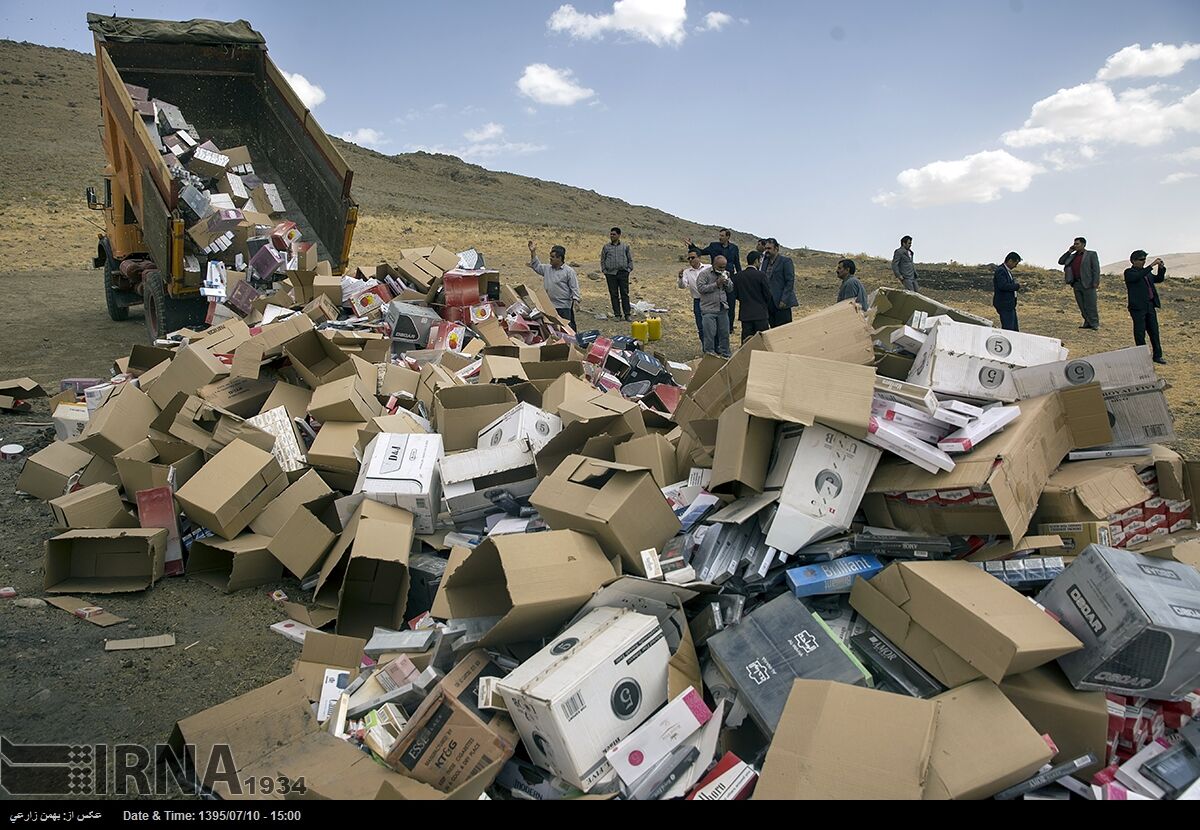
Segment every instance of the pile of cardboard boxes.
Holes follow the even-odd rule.
[[[1144,348],[1072,359],[1054,339],[994,331],[984,322],[908,292],[879,291],[868,316],[849,301],[753,337],[731,358],[675,363],[628,340],[574,332],[558,319],[540,287],[504,284],[473,250],[458,256],[438,247],[404,251],[400,261],[333,277],[291,261],[278,288],[242,306],[213,298],[218,324],[133,350],[106,379],[72,379],[52,402],[60,440],[28,458],[17,487],[48,502],[61,532],[46,543],[45,591],[65,604],[96,610],[82,596],[147,589],[175,574],[227,591],[282,584],[276,631],[302,645],[291,675],[207,711],[182,714],[171,743],[199,789],[237,797],[207,763],[215,745],[230,746],[239,778],[287,775],[292,797],[467,799],[1019,798],[1195,798],[1200,792],[1200,536],[1192,524],[1200,467],[1170,450],[1171,418]]]

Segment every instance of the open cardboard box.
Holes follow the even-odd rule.
[[[176,497],[185,514],[194,521],[226,539],[234,539],[277,496],[287,488],[288,480],[273,455],[237,439],[217,454],[177,492]]]
[[[267,550],[271,537],[248,533],[239,536],[233,540],[225,540],[215,537],[194,542],[189,549],[188,575],[227,593],[247,588],[274,583],[282,579],[282,568],[280,562]]]
[[[140,591],[149,588],[164,575],[168,530],[134,528],[101,530],[71,530],[45,542],[45,571],[44,588],[47,593],[68,593],[103,594]]]

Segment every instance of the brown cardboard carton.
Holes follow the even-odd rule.
[[[711,481],[707,489],[713,493],[739,495],[763,491],[772,448],[775,442],[775,423],[749,414],[744,406],[735,404],[723,412],[718,422]]]
[[[309,414],[318,421],[367,422],[376,417],[383,415],[384,411],[373,393],[357,375],[329,382],[317,388],[314,392],[309,407]]]
[[[44,588],[47,593],[68,593],[105,594],[145,590],[164,575],[168,531],[164,529],[71,530],[45,542],[45,573]]]
[[[261,412],[267,412],[281,406],[285,407],[290,418],[302,418],[306,416],[313,392],[303,388],[280,381],[276,384],[260,409]]]
[[[348,492],[352,490],[359,468],[359,461],[355,454],[355,448],[362,423],[357,422],[328,422],[323,424],[307,454],[308,463],[320,472],[322,476],[331,487]]]
[[[918,800],[923,797],[938,723],[938,703],[827,681],[795,680],[770,747],[753,798],[757,800]]]
[[[869,425],[876,373],[869,367],[805,356],[758,351],[751,354],[744,407],[747,413],[762,418],[796,423],[811,426],[818,421],[855,438],[866,438]]]
[[[232,354],[244,343],[252,337],[249,328],[242,319],[231,319],[217,326],[211,327],[189,342],[215,355]]]
[[[315,573],[336,541],[341,530],[333,506],[334,494],[330,491],[327,495],[318,496],[298,506],[283,522],[268,543],[268,550],[293,576],[302,580]],[[326,484],[316,473],[312,472],[321,484]]]
[[[482,358],[478,383],[483,384],[506,382],[517,380],[530,380],[520,359],[515,358],[490,355]]]
[[[229,368],[212,354],[202,348],[189,346],[178,351],[174,358],[164,371],[147,389],[147,393],[159,409],[165,408],[178,392],[193,394],[202,387],[213,383],[229,373]]]
[[[388,364],[381,370],[378,386],[378,394],[383,397],[395,395],[404,396],[415,398],[418,390],[421,373],[404,367]]]
[[[338,608],[341,602],[343,584],[350,558],[356,549],[361,550],[363,558],[369,559],[378,551],[384,550],[393,555],[399,555],[382,541],[390,531],[397,531],[403,536],[405,528],[405,511],[364,498],[353,506],[349,519],[345,523],[344,528],[321,565],[316,586],[315,599],[318,604],[328,607]],[[359,536],[360,528],[363,534],[360,548]],[[352,497],[343,501],[353,504]],[[404,556],[407,563],[407,547]]]
[[[549,477],[544,479],[529,499],[548,525],[557,530],[576,530],[594,535],[607,556],[620,558],[626,570],[641,576],[646,575],[640,552],[652,548],[658,550],[680,530],[680,524],[648,469],[601,461],[577,455],[568,457]]]
[[[108,528],[127,528],[138,527],[138,521],[125,507],[118,493],[118,488],[110,484],[95,484],[58,497],[49,502],[57,525],[65,529]]]
[[[188,575],[228,593],[242,589],[277,582],[282,578],[282,568],[279,561],[266,549],[271,537],[248,533],[231,540],[224,540],[214,537],[194,542],[189,549]]]
[[[127,496],[132,498],[138,491],[166,486],[170,483],[171,471],[174,471],[174,487],[178,488],[188,481],[204,465],[204,455],[200,450],[188,443],[169,439],[148,438],[115,455],[114,460],[122,486]]]
[[[450,617],[501,616],[500,621],[479,641],[482,647],[530,641],[553,635],[592,597],[593,593],[616,575],[608,558],[592,538],[572,531],[554,531],[549,533],[509,535],[490,538],[467,555],[452,556],[444,575],[435,610],[441,605]]]
[[[95,457],[91,453],[72,443],[57,441],[31,455],[26,459],[15,488],[46,502],[64,494],[72,479],[80,475]]]
[[[1111,434],[1098,385],[1088,385],[1021,402],[1021,416],[1002,432],[987,439],[971,452],[957,457],[955,470],[934,475],[899,460],[881,463],[868,487],[863,506],[872,525],[943,534],[1002,534],[1017,539],[1025,536],[1043,488],[1058,465],[1071,449],[1107,444]],[[951,507],[903,502],[884,494],[934,490],[958,490],[968,488],[988,493],[993,503],[981,502]]]
[[[431,363],[423,366],[420,375],[416,397],[431,413],[434,409],[436,392],[443,388],[464,385],[464,381],[440,365]]]
[[[158,409],[149,397],[138,389],[130,387],[110,400],[108,404],[95,413],[80,437],[79,444],[88,451],[107,460],[111,460],[117,454],[146,438],[148,429],[158,415]]]
[[[480,430],[504,415],[518,404],[517,399],[506,386],[489,384],[485,385],[448,387],[440,389],[435,393],[434,422],[443,437],[445,451],[450,452],[475,448]]]
[[[336,307],[340,307],[342,303],[342,287],[340,277],[329,276],[318,274],[314,279],[312,285],[313,298],[323,298]]]
[[[201,387],[196,393],[198,397],[219,408],[244,418],[249,418],[259,413],[277,385],[274,379],[262,378],[227,377],[214,383]]]
[[[992,681],[981,679],[939,695],[932,700],[939,705],[939,715],[930,758],[929,775],[924,794],[926,800],[962,800],[987,798],[1034,775],[1053,755],[1048,745]]]
[[[351,356],[340,349],[330,340],[322,336],[317,332],[311,330],[288,341],[283,348],[284,354],[288,357],[299,374],[314,390],[325,383],[357,374],[357,367],[351,359]]]
[[[276,535],[297,510],[304,505],[316,500],[334,494],[315,471],[308,470],[277,497],[268,504],[261,513],[252,520],[249,526],[253,533],[271,537]]]
[[[615,461],[622,464],[649,469],[657,486],[663,488],[678,482],[681,478],[676,463],[674,446],[660,434],[654,433],[629,440],[615,447]]]
[[[124,371],[138,377],[158,365],[162,363],[171,361],[175,353],[173,349],[138,344],[133,346]]]
[[[358,675],[367,641],[356,637],[340,636],[323,632],[315,632],[305,636],[301,654],[293,668],[293,675],[300,680],[310,701],[319,701],[325,670],[331,668],[349,671],[352,680]]]
[[[949,688],[960,685],[983,675],[998,683],[1006,676],[1025,672],[1083,647],[1066,629],[1010,587],[970,563],[949,561],[945,562],[898,562],[870,580],[856,580],[851,593],[850,604],[899,648]]]
[[[1049,664],[1028,672],[1008,677],[1000,685],[1000,689],[1036,730],[1049,735],[1059,750],[1055,761],[1062,763],[1092,752],[1099,760],[1094,767],[1079,771],[1078,777],[1085,780],[1100,769],[1107,754],[1108,709],[1105,693],[1097,691],[1077,691],[1056,664]]]
[[[1089,522],[1105,522],[1109,516],[1146,501],[1153,496],[1138,477],[1136,466],[1119,458],[1065,463],[1047,481],[1038,503],[1037,519],[1038,523]]]
[[[344,578],[340,589],[336,630],[338,634],[369,637],[376,626],[396,630],[404,627],[409,582],[408,563],[413,540],[413,516],[408,511],[379,504],[362,512],[349,553]]]
[[[233,442],[219,452],[177,492],[176,497],[183,511],[189,518],[226,539],[231,540],[240,534],[269,503],[286,489],[288,481],[277,461],[271,454],[239,440]]]

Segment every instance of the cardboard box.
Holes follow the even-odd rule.
[[[379,373],[378,394],[382,397],[396,396],[416,399],[421,373],[408,368],[391,364],[382,365]]]
[[[244,418],[251,418],[263,410],[263,405],[271,395],[276,385],[275,379],[261,378],[228,377],[199,388],[197,396],[214,406]]]
[[[305,491],[294,495],[288,495],[301,482],[297,482],[274,501],[258,518],[263,520],[260,525],[265,529],[276,524],[282,515],[282,509],[298,498],[308,499],[290,511],[270,537],[267,549],[294,577],[303,580],[316,572],[327,554],[334,546],[342,529],[333,506],[335,498],[332,492],[310,497],[308,490],[316,488],[316,484],[306,485]],[[304,476],[313,475],[323,488],[326,484],[314,470]]]
[[[869,367],[804,356],[756,351],[751,354],[745,401],[746,412],[757,417],[812,426],[818,422],[856,438],[866,437],[875,380],[875,370]]]
[[[67,489],[72,480],[80,476],[94,458],[92,454],[74,444],[57,441],[26,458],[15,488],[46,502],[62,495]]]
[[[125,507],[118,493],[118,488],[110,484],[99,483],[59,496],[49,502],[57,525],[65,529],[108,528],[129,528],[138,526],[137,520]]]
[[[513,381],[525,381],[530,380],[525,372],[523,364],[516,358],[489,355],[483,357],[481,361],[479,378],[478,382],[482,384],[497,383]]]
[[[1083,648],[1058,660],[1060,665],[1076,689],[1096,689],[1160,699],[1178,699],[1200,686],[1200,573],[1188,565],[1093,545],[1037,596],[1039,602],[1062,619],[1062,624],[1083,642]]]
[[[544,479],[529,499],[550,527],[560,530],[577,530],[594,535],[607,555],[620,557],[625,568],[636,575],[646,575],[639,552],[651,548],[660,550],[667,541],[679,532],[681,525],[649,471],[643,468],[601,461],[576,455],[568,457],[550,476]]]
[[[1099,387],[1090,385],[1023,402],[1021,419],[970,453],[958,457],[954,471],[932,474],[900,462],[881,463],[867,489],[868,496],[862,504],[870,525],[946,535],[1001,534],[1016,539],[1024,537],[1038,505],[1038,497],[1057,466],[1072,448],[1106,444],[1112,434],[1100,404]],[[966,506],[948,508],[935,503],[921,505],[903,502],[885,494],[960,489],[965,488],[987,493],[994,503],[974,502]]]
[[[597,589],[615,576],[612,566],[593,538],[570,531],[555,531],[547,533],[508,535],[488,538],[457,566],[452,556],[438,596],[444,603],[447,618],[500,617],[500,621],[479,641],[481,647],[531,641],[551,635],[586,603]],[[435,603],[435,615],[441,616]]]
[[[1092,460],[1063,464],[1047,481],[1038,503],[1037,521],[1048,524],[1107,522],[1109,516],[1123,512],[1148,500],[1152,495],[1138,477],[1136,463],[1123,463],[1122,459]]]
[[[925,800],[962,800],[987,798],[1032,776],[1053,757],[1053,752],[1041,736],[991,681],[982,679],[943,693],[933,699],[939,709],[924,796]]]
[[[533,493],[539,483],[534,454],[525,439],[514,442],[506,442],[493,447],[460,453],[443,458],[440,462],[441,486],[447,509],[456,523],[462,523],[503,510],[493,500],[506,495],[514,499],[526,499]]]
[[[1062,544],[1056,547],[1044,549],[1047,554],[1062,554],[1077,555],[1090,545],[1113,546],[1111,527],[1108,522],[1076,522],[1072,523],[1051,523],[1038,525],[1038,535],[1050,535],[1059,537]]]
[[[656,785],[656,779],[664,780],[671,770],[659,768],[676,750],[686,745],[690,738],[712,719],[713,713],[706,705],[701,694],[692,687],[682,694],[673,698],[649,719],[605,753],[605,757],[622,782],[623,791],[633,793]]]
[[[882,418],[872,415],[870,420],[868,434],[865,440],[872,445],[898,456],[929,473],[935,474],[941,471],[952,471],[956,464],[943,449],[928,443],[911,431]]]
[[[177,492],[176,497],[183,511],[189,518],[226,539],[233,540],[277,496],[287,488],[287,479],[275,458],[269,453],[238,440],[233,442],[219,452]]]
[[[290,480],[297,478],[307,467],[305,454],[295,421],[283,405],[265,411],[245,421],[245,427],[251,427],[274,440],[270,450]]]
[[[1058,749],[1055,760],[1060,763],[1091,753],[1099,760],[1097,764],[1080,772],[1079,777],[1085,780],[1101,769],[1107,752],[1108,708],[1105,695],[1098,691],[1077,691],[1056,664],[1048,664],[1031,671],[1006,678],[1000,685],[1000,689],[1037,731],[1049,735]]]
[[[90,415],[86,404],[60,403],[54,407],[52,418],[54,423],[56,440],[63,441],[82,435],[90,422]]]
[[[103,594],[138,591],[149,588],[164,575],[167,534],[165,529],[70,530],[45,542],[45,568],[44,591],[57,594],[70,593]]]
[[[499,682],[496,687],[514,721],[532,761],[587,792],[614,775],[604,751],[629,734],[667,700],[667,674],[668,648],[658,619],[625,609],[601,608],[591,612]]]
[[[387,763],[413,779],[426,783],[443,792],[449,792],[469,781],[486,769],[493,769],[492,776],[514,751],[518,733],[506,714],[477,707],[478,689],[481,679],[503,676],[503,671],[490,661],[483,651],[474,651],[457,664],[435,688],[413,715],[387,757]]]
[[[249,526],[253,533],[271,537],[276,535],[297,510],[303,506],[319,499],[333,495],[332,491],[315,471],[309,470],[295,482],[291,484],[277,497],[268,504],[261,513],[252,520]]]
[[[359,431],[363,425],[358,422],[326,422],[318,432],[317,437],[307,452],[308,463],[322,474],[322,478],[333,488],[347,492],[353,491],[359,472],[360,464],[355,452]]]
[[[369,637],[376,627],[398,629],[404,626],[406,619],[404,614],[409,586],[408,563],[413,540],[413,515],[406,510],[374,503],[369,506],[364,501],[345,565],[345,573],[339,592],[337,634]]]
[[[1028,671],[1083,647],[1078,639],[1009,586],[967,562],[897,562],[871,580],[856,580],[851,592],[850,604],[888,639],[946,686],[955,687],[984,675],[997,683],[1007,676]]]
[[[474,386],[457,386],[442,388],[436,392],[433,410],[435,424],[443,436],[446,453],[477,447],[479,432],[517,406],[518,401],[510,389],[501,385],[478,385]]]
[[[248,533],[229,541],[213,537],[195,542],[189,548],[188,576],[209,584],[226,593],[231,593],[241,589],[278,582],[282,577],[282,565],[267,549],[271,537]]]
[[[829,681],[795,680],[766,757],[753,800],[920,800],[924,794],[938,719],[938,703]]]
[[[649,470],[657,486],[661,489],[678,482],[680,478],[676,457],[676,448],[659,432],[638,437],[617,445],[614,452],[616,462],[630,466],[644,468]]]
[[[350,356],[318,332],[312,330],[291,339],[283,346],[283,352],[290,360],[297,373],[315,390],[321,385],[332,381],[357,375],[358,369]]]
[[[442,437],[437,434],[422,435],[381,433],[372,440],[364,453],[362,466],[354,490],[377,502],[403,508],[414,514],[416,533],[434,533],[441,502],[441,483],[438,464],[443,455]]]
[[[127,388],[96,413],[82,433],[79,443],[85,449],[100,457],[111,460],[115,455],[146,438],[150,425],[158,415],[158,409],[150,398],[139,389]]]
[[[134,497],[137,492],[171,485],[177,489],[189,480],[204,465],[204,455],[199,449],[185,442],[155,438],[148,438],[115,455],[114,462],[123,488],[127,496]]]
[[[271,392],[259,411],[265,413],[282,406],[286,409],[288,416],[292,418],[302,418],[306,416],[313,392],[304,388],[279,381],[274,386]]]
[[[535,454],[562,430],[562,420],[557,416],[526,403],[522,403],[480,430],[476,445],[476,449],[484,449],[498,446],[504,443],[526,440]]]
[[[767,536],[768,545],[790,554],[811,543],[829,537],[849,528],[881,456],[880,450],[831,428],[819,425],[805,428],[795,445],[776,515]]]
[[[376,398],[374,392],[365,385],[356,373],[355,375],[332,381],[316,388],[311,399],[308,412],[310,416],[321,422],[329,421],[350,422],[355,421],[366,422],[385,413]]]
[[[392,340],[405,350],[427,348],[430,329],[442,322],[442,317],[430,308],[393,300],[384,309],[384,319],[391,334]]]
[[[164,409],[179,392],[194,394],[202,387],[213,383],[229,373],[229,368],[212,354],[200,347],[185,347],[177,352],[167,368],[150,385],[143,381],[143,386],[151,399],[159,409]]]

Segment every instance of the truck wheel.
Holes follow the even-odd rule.
[[[145,319],[149,336],[152,342],[182,328],[203,323],[207,312],[207,302],[202,299],[174,299],[167,294],[165,282],[160,272],[156,270],[148,270],[143,274],[142,281]]]
[[[121,302],[123,293],[113,285],[114,268],[115,264],[111,257],[106,257],[104,269],[105,291],[105,296],[108,313],[112,321],[124,321],[128,319],[129,313],[129,306]]]

